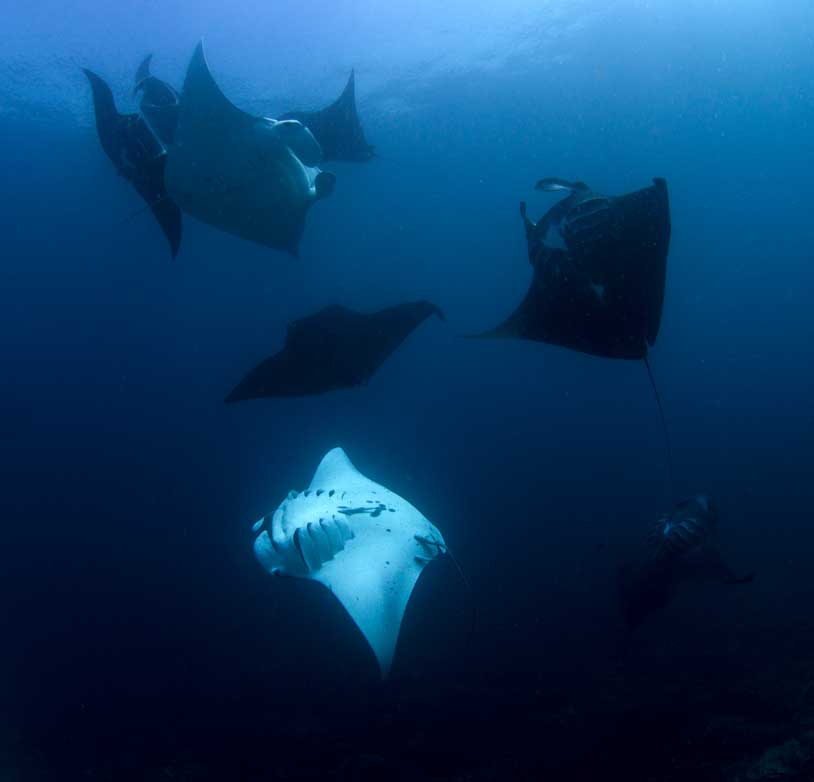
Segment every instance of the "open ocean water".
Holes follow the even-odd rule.
[[[414,1],[87,0],[2,0],[0,31],[0,519],[0,780],[421,782],[542,779],[641,782],[814,781],[814,360],[814,7],[809,0],[480,0]],[[683,583],[672,601],[631,634],[626,631],[616,588],[618,567],[671,503],[659,413],[642,363],[598,358],[537,342],[462,340],[505,319],[525,292],[531,277],[518,201],[537,218],[557,200],[533,186],[550,175],[584,182],[615,196],[667,179],[673,226],[661,331],[650,356],[672,438],[678,495],[711,492],[720,511],[719,545],[734,570],[757,573],[748,586]],[[271,117],[332,102],[354,67],[360,120],[378,155],[370,162],[323,164],[337,176],[335,192],[311,208],[297,259],[185,217],[181,252],[171,261],[161,230],[100,148],[85,67],[106,78],[122,111],[134,112],[133,73],[151,51],[154,72],[178,87],[200,38],[218,83],[238,107]],[[409,601],[390,678],[382,683],[373,654],[340,603],[314,582],[273,578],[254,560],[252,523],[309,483],[323,454],[341,445],[361,472],[406,498],[442,531],[471,588],[445,556],[427,567]],[[448,320],[429,319],[360,387],[317,396],[223,404],[224,397],[253,365],[282,346],[288,323],[333,303],[369,312],[419,298],[440,305]]]

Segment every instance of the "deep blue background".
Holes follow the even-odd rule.
[[[781,677],[810,641],[814,415],[812,206],[814,15],[808,2],[653,3],[507,4],[503,11],[462,3],[399,5],[300,3],[268,10],[252,5],[133,4],[114,11],[86,0],[68,15],[44,0],[14,11],[0,41],[0,237],[0,444],[2,543],[0,550],[0,717],[18,735],[87,765],[108,730],[107,753],[144,729],[144,714],[167,716],[162,752],[190,721],[226,735],[236,714],[289,724],[303,711],[315,731],[323,709],[376,690],[373,659],[340,608],[312,584],[272,582],[253,561],[250,525],[294,488],[304,489],[325,450],[341,444],[362,471],[411,500],[442,530],[471,580],[481,619],[474,644],[467,641],[469,598],[448,562],[427,570],[410,606],[393,674],[455,702],[454,688],[493,677],[582,692],[618,675],[622,627],[616,603],[615,568],[624,551],[668,503],[662,434],[643,365],[585,357],[538,344],[468,342],[458,337],[502,320],[525,290],[530,275],[516,203],[525,198],[535,216],[553,202],[531,188],[541,175],[583,179],[602,192],[623,193],[662,175],[670,187],[673,229],[662,330],[652,358],[673,440],[679,493],[711,491],[721,507],[721,542],[734,567],[760,573],[750,590],[689,591],[641,631],[621,668],[665,681],[680,667],[722,681],[746,660]],[[156,51],[154,70],[180,84],[186,59],[202,34],[216,79],[244,106],[269,112],[331,100],[354,65],[362,120],[381,157],[364,166],[336,164],[337,189],[311,211],[298,261],[186,220],[181,256],[171,263],[162,235],[99,149],[82,65],[109,78],[122,109],[128,108],[132,72],[143,54]],[[441,305],[449,322],[427,321],[363,389],[312,398],[225,405],[220,400],[251,365],[280,346],[287,322],[331,302],[368,310],[419,297]]]

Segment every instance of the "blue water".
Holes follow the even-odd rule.
[[[4,537],[0,557],[0,769],[9,779],[154,778],[166,766],[179,778],[312,779],[506,779],[550,767],[562,778],[688,779],[733,780],[768,747],[808,735],[814,720],[814,623],[811,618],[814,409],[812,216],[814,11],[809,0],[505,2],[369,2],[142,2],[113,7],[98,0],[36,1],[4,9],[0,45],[0,234],[3,248],[0,266],[0,463]],[[535,343],[464,341],[459,335],[491,327],[508,314],[525,291],[530,274],[517,204],[523,198],[537,217],[555,201],[532,186],[543,175],[585,180],[600,192],[621,194],[667,178],[673,227],[662,329],[651,356],[673,441],[678,493],[712,492],[721,510],[720,543],[731,563],[759,574],[750,588],[686,590],[627,643],[617,605],[615,571],[622,553],[669,504],[665,455],[655,404],[642,363],[602,360]],[[134,110],[131,75],[144,54],[154,52],[154,72],[178,85],[199,38],[223,90],[244,109],[268,114],[329,103],[354,67],[361,120],[379,156],[367,165],[333,164],[337,191],[310,211],[298,261],[188,219],[178,260],[169,261],[164,237],[99,148],[83,66],[107,78],[123,110]],[[342,445],[361,471],[408,498],[443,531],[473,586],[470,597],[448,562],[427,569],[410,603],[390,685],[379,685],[373,658],[341,609],[310,583],[273,581],[253,560],[250,524],[306,485],[323,453]],[[449,322],[426,321],[363,388],[317,397],[224,405],[221,400],[249,368],[281,345],[288,322],[334,302],[366,311],[424,297],[443,307]],[[467,638],[472,599],[480,613],[476,636]]]

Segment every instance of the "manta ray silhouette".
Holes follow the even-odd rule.
[[[671,495],[674,499],[672,453],[664,411],[648,358],[648,348],[654,345],[659,331],[663,305],[671,225],[666,181],[657,177],[651,187],[620,196],[606,196],[591,190],[585,183],[547,177],[536,182],[536,190],[568,193],[535,224],[528,216],[525,202],[520,203],[533,277],[524,299],[503,323],[471,338],[507,338],[543,342],[601,357],[644,360],[659,412],[666,448]]]
[[[317,168],[322,151],[311,133],[297,120],[280,121],[248,114],[231,103],[219,89],[208,67],[202,44],[198,44],[189,66],[181,95],[174,143],[168,146],[165,182],[168,191],[184,212],[222,230],[263,245],[297,255],[307,211],[316,200],[331,195],[336,177]]]
[[[528,219],[525,202],[519,207],[526,231],[529,258],[534,274],[526,296],[514,312],[498,327],[474,336],[482,338],[511,338],[546,342],[602,357],[633,359],[645,359],[648,347],[654,345],[659,329],[663,302],[670,233],[670,220],[667,187],[664,179],[655,179],[652,187],[618,197],[606,196],[593,192],[582,182],[571,183],[560,179],[542,179],[535,185],[538,190],[568,192],[568,196],[552,207],[537,224]]]
[[[334,448],[323,457],[308,489],[300,493],[292,491],[272,515],[261,518],[252,528],[258,535],[253,546],[258,562],[270,573],[310,579],[324,585],[342,604],[363,634],[375,654],[383,678],[389,674],[405,609],[413,589],[424,567],[439,555],[447,552],[446,544],[439,530],[407,501],[390,490],[365,477],[355,468],[341,448]]]
[[[670,602],[681,584],[692,581],[734,585],[752,583],[756,574],[736,575],[723,559],[717,541],[718,511],[710,495],[700,494],[680,501],[667,513],[661,516],[649,529],[643,554],[620,566],[617,574],[620,605],[628,628],[630,632]]]
[[[92,89],[97,132],[104,151],[120,175],[130,182],[138,194],[147,204],[169,243],[172,257],[176,257],[179,250],[182,234],[182,211],[166,191],[164,176],[167,159],[164,148],[139,114],[119,114],[111,89],[101,77],[87,69],[83,69]]]
[[[440,309],[428,301],[419,301],[399,304],[374,313],[360,313],[338,305],[327,307],[312,315],[293,322],[289,326],[284,348],[255,367],[226,398],[226,403],[256,398],[307,395],[365,384],[378,368],[422,322],[433,314],[445,319]]]

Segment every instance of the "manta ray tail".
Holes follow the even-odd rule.
[[[471,649],[471,643],[477,631],[478,617],[478,606],[470,583],[457,559],[447,546],[445,552],[452,562],[456,569],[466,589],[471,605],[471,622],[469,632],[467,647]]]
[[[671,501],[675,504],[676,492],[675,493],[674,473],[672,449],[664,411],[660,395],[654,377],[647,353],[644,354],[644,362],[657,405],[663,432],[666,450],[668,473],[668,478]]]
[[[478,616],[478,608],[470,582],[466,576],[462,567],[459,562],[450,549],[448,545],[439,543],[426,538],[417,536],[417,539],[422,543],[429,546],[437,548],[440,553],[446,555],[454,565],[467,592],[471,606],[471,622],[468,637],[467,648],[471,648],[471,642],[475,635],[477,630]]]

